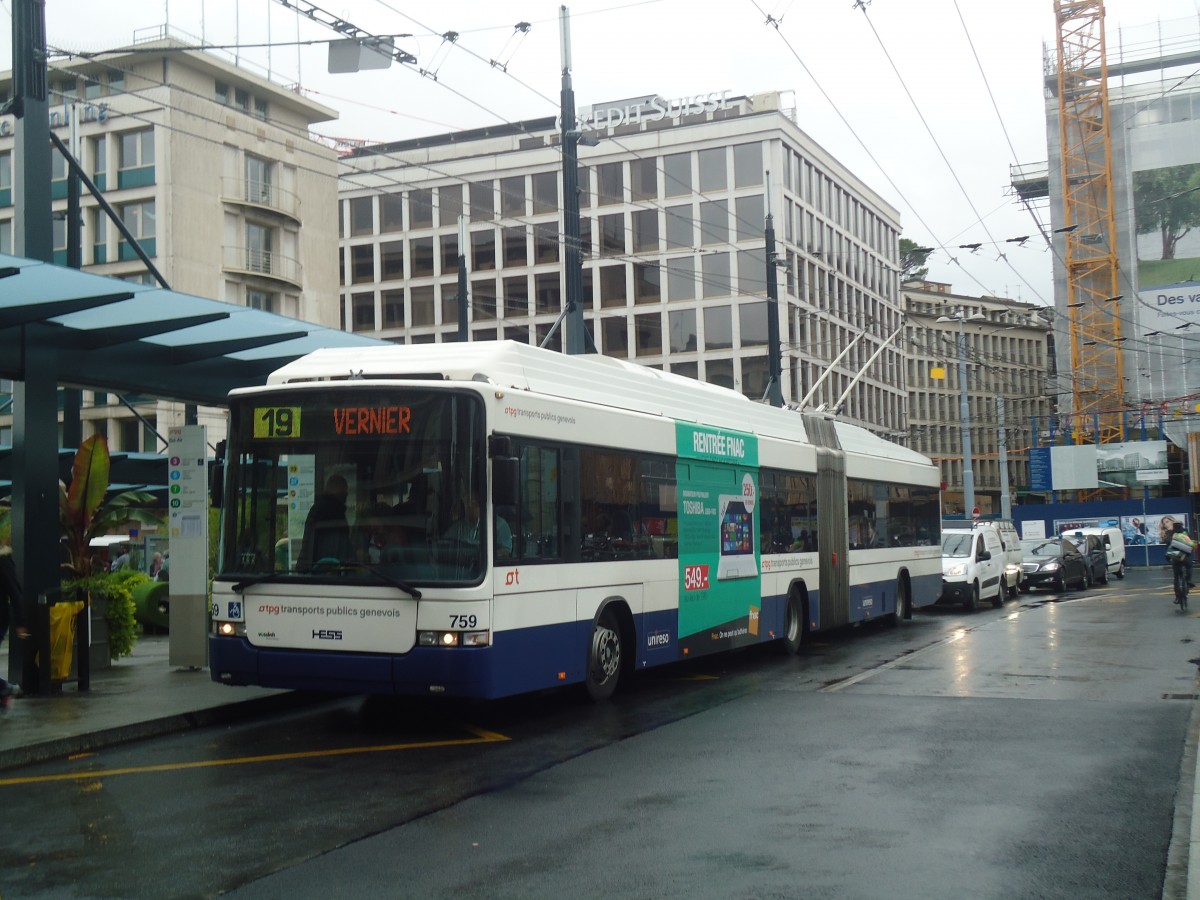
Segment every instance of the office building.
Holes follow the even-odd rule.
[[[731,387],[758,401],[768,390],[765,218],[769,211],[775,222],[783,399],[791,404],[803,400],[826,369],[834,370],[808,403],[840,407],[844,418],[886,433],[903,429],[905,396],[902,350],[886,340],[899,328],[898,212],[802,131],[779,93],[739,96],[719,91],[677,100],[651,96],[595,105],[581,112],[580,182],[584,318],[598,352]],[[465,218],[469,302],[467,329],[472,340],[502,338],[561,348],[564,303],[562,165],[559,129],[553,117],[363,148],[340,160],[343,327],[406,344],[458,339],[459,217]],[[844,358],[834,361],[860,334],[864,335]]]
[[[1029,490],[1029,449],[1037,440],[1044,444],[1049,436],[1035,431],[1046,427],[1052,410],[1051,377],[1054,371],[1052,312],[1042,307],[999,297],[973,297],[954,293],[948,284],[925,281],[904,282],[901,292],[906,314],[905,333],[908,397],[908,432],[902,443],[936,460],[942,472],[944,514],[953,515],[964,513],[962,417],[963,384],[958,376],[960,355],[965,361],[967,402],[976,504],[983,515],[999,515],[1002,486],[1001,459],[1006,456],[1010,500],[1015,506]]]

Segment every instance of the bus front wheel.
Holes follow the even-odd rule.
[[[902,579],[897,582],[895,596],[896,606],[895,611],[890,617],[890,622],[893,627],[903,626],[905,619],[911,619],[912,615],[911,600],[906,582]]]
[[[622,663],[622,641],[618,623],[612,611],[607,609],[602,612],[595,622],[589,648],[586,679],[586,687],[589,697],[594,701],[603,701],[609,699],[616,689],[620,675]]]

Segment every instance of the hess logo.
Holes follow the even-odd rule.
[[[343,634],[342,630],[334,630],[322,629],[312,631],[312,638],[316,640],[342,640]]]

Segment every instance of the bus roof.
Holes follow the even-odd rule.
[[[421,380],[475,382],[730,429],[808,443],[820,443],[814,434],[811,439],[801,414],[755,402],[734,390],[602,355],[568,355],[514,341],[481,341],[477,342],[320,349],[287,364],[267,377],[267,387],[324,381],[369,380]],[[840,448],[855,455],[882,457],[918,465],[931,466],[929,458],[846,422],[833,422]]]

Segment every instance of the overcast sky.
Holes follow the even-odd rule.
[[[1045,163],[1044,47],[1055,43],[1054,0],[873,0],[865,4],[847,0],[575,0],[569,3],[577,106],[655,93],[668,98],[728,89],[734,95],[784,90],[803,130],[900,211],[903,235],[939,250],[929,261],[931,279],[950,283],[957,293],[1007,296],[1034,303],[1052,303],[1051,257],[1029,212],[1007,193],[1011,165]],[[396,44],[417,57],[417,64],[352,75],[328,75],[324,42],[336,34],[271,0],[122,0],[120,25],[111,5],[90,0],[46,0],[47,41],[52,50],[80,52],[116,48],[169,22],[173,30],[225,46],[260,74],[303,86],[312,98],[339,111],[340,119],[315,126],[325,136],[376,141],[394,140],[556,114],[560,84],[559,3],[543,0],[326,0],[292,3],[329,12],[372,34],[409,34]],[[1200,0],[1108,0],[1105,5],[1109,51],[1183,33],[1200,33]],[[11,36],[4,43],[0,66],[11,67]],[[0,9],[9,20],[13,0],[0,0]],[[447,43],[440,35],[458,31],[457,43]],[[524,35],[513,28],[519,21],[531,24]]]

